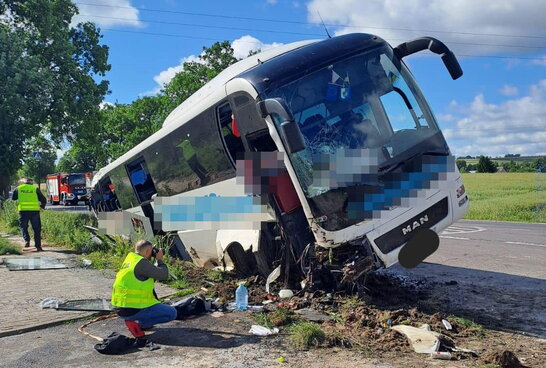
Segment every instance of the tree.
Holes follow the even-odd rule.
[[[107,46],[98,44],[101,36],[99,31],[93,23],[81,23],[71,29],[72,18],[77,12],[77,7],[69,0],[2,0],[0,4],[0,12],[3,16],[0,22],[0,194],[6,194],[9,189],[10,180],[21,166],[24,158],[24,152],[21,148],[45,132],[50,139],[57,144],[65,137],[72,138],[74,132],[81,123],[94,114],[108,90],[108,82],[101,79],[110,68],[107,62],[108,52]]]
[[[171,110],[176,107],[226,68],[234,63],[238,61],[233,55],[233,49],[228,41],[217,42],[209,48],[203,48],[203,52],[199,57],[199,62],[192,61],[184,63],[182,71],[176,74],[172,80],[165,86],[162,92],[169,98]]]
[[[464,169],[466,170],[467,166],[467,162],[464,160],[462,160],[458,159],[457,161],[456,159],[456,164],[458,168],[460,171]]]
[[[497,168],[493,161],[487,156],[480,156],[479,159],[477,166],[477,171],[481,173],[493,173],[497,171]]]
[[[228,41],[215,43],[209,48],[204,48],[198,62],[188,62],[184,64],[184,68],[164,88],[157,96],[140,98],[129,104],[112,104],[105,106],[94,116],[87,119],[78,129],[71,148],[59,162],[59,169],[65,169],[87,166],[92,166],[96,169],[102,167],[123,154],[161,128],[163,122],[171,111],[209,81],[230,65],[237,61]]]
[[[55,147],[43,137],[36,137],[29,145],[26,151],[30,153],[25,156],[24,163],[20,171],[20,172],[23,177],[32,178],[38,186],[45,180],[46,175],[55,171],[55,161],[57,158]],[[39,153],[41,156],[34,157],[31,153],[35,153],[33,152]]]
[[[91,172],[95,170],[97,166],[96,156],[90,154],[83,149],[78,144],[73,144],[72,146],[59,160],[56,167],[56,171],[61,172]]]

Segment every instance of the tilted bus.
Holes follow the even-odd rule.
[[[366,34],[350,34],[324,40],[298,42],[271,49],[249,57],[229,67],[171,112],[160,130],[96,173],[93,179],[93,199],[102,229],[110,234],[128,233],[139,227],[149,234],[174,234],[181,253],[203,267],[224,266],[267,273],[284,257],[292,258],[292,264],[304,263],[309,256],[318,259],[322,251],[330,261],[349,262],[356,255],[368,257],[378,266],[388,267],[397,262],[398,253],[418,229],[427,228],[438,233],[465,215],[468,202],[461,178],[435,117],[402,58],[426,49],[440,55],[453,80],[463,74],[452,52],[440,41],[427,37],[404,43],[394,48],[377,36]],[[262,209],[256,213],[248,207],[245,197]],[[243,216],[236,216],[237,208],[245,208]]]

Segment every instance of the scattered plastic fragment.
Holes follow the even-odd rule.
[[[402,325],[396,325],[391,328],[396,331],[406,336],[410,342],[413,348],[416,353],[425,353],[429,354],[434,353],[438,351],[440,346],[439,333],[431,331],[429,325],[425,324],[418,328],[412,326]]]
[[[431,353],[430,355],[432,359],[449,360],[452,358],[451,353],[447,352],[442,352],[436,351],[438,352]]]
[[[281,266],[279,266],[273,270],[268,276],[266,282],[266,291],[269,295],[270,291],[270,284],[276,280],[280,276],[281,272]]]
[[[43,299],[39,304],[39,306],[43,309],[47,308],[51,308],[55,309],[58,308],[58,307],[61,302],[62,301],[57,298],[51,297],[50,297]]]
[[[84,258],[83,257],[82,262],[85,266],[90,266],[92,265],[92,261],[86,258]]]
[[[285,358],[282,356],[281,356],[276,360],[280,363],[284,363],[285,362]]]
[[[442,322],[443,324],[447,331],[448,330],[452,330],[452,326],[449,321],[445,320],[447,319],[442,319]]]
[[[252,325],[250,330],[248,332],[258,336],[266,336],[278,333],[280,329],[276,328],[270,329],[266,327],[259,325]]]
[[[281,289],[279,293],[279,297],[283,299],[291,298],[294,294],[293,294],[292,290],[286,289]]]

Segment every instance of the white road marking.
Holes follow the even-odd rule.
[[[468,238],[461,237],[447,236],[441,235],[438,237],[443,238],[449,239],[462,240],[471,240]]]
[[[441,233],[443,234],[450,235],[457,234],[472,233],[481,232],[486,230],[486,228],[477,226],[450,226]]]
[[[546,247],[546,245],[544,244],[529,243],[525,242],[513,242],[507,241],[504,243],[509,244],[522,245],[537,246],[542,247]]]

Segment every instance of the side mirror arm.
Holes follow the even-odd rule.
[[[436,54],[440,55],[444,64],[448,70],[453,80],[457,79],[463,75],[463,72],[457,59],[453,52],[442,42],[432,37],[422,37],[401,44],[394,48],[394,53],[397,58],[401,59],[407,56],[427,49]]]

